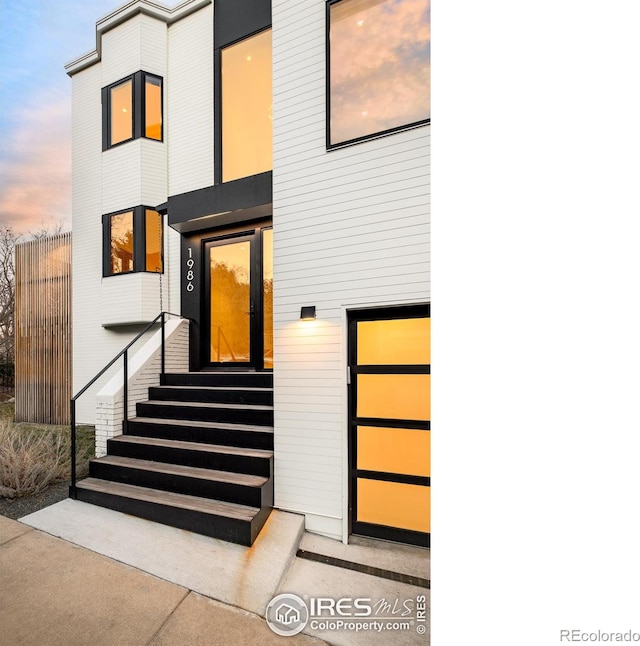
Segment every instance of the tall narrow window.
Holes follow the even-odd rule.
[[[221,53],[222,135],[222,181],[225,182],[272,170],[272,51],[271,28],[224,48]]]
[[[102,89],[103,146],[103,150],[137,138],[145,138],[163,141],[163,81],[161,77],[140,71],[130,76]]]
[[[133,138],[133,81],[130,79],[111,88],[109,93],[110,107],[110,138],[111,146],[127,140]]]
[[[146,209],[145,212],[145,267],[147,272],[162,272],[162,243],[163,237],[162,216],[154,210]]]
[[[430,118],[430,0],[334,0],[328,4],[329,46],[328,50],[329,74],[327,147],[333,146],[428,122]]]
[[[133,210],[128,212],[117,214],[110,216],[110,274],[118,274],[133,271],[134,267],[133,224]]]
[[[163,220],[161,215],[155,210],[140,206],[128,210],[103,216],[103,233],[104,237],[103,256],[103,273],[105,277],[124,273],[137,272],[144,272],[163,273]]]
[[[162,140],[162,83],[161,78],[145,75],[145,137],[158,140]]]

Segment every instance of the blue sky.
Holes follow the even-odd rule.
[[[0,139],[3,143],[0,149],[0,226],[12,226],[16,232],[25,233],[44,226],[51,227],[62,221],[70,229],[71,197],[71,165],[70,142],[71,112],[71,80],[65,73],[64,64],[95,47],[95,24],[98,19],[123,3],[113,0],[0,0]]]

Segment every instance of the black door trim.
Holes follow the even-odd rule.
[[[357,366],[357,322],[364,321],[430,317],[430,304],[423,304],[364,310],[351,310],[347,312],[348,328],[348,352],[349,370],[348,405],[349,433],[348,437],[349,469],[348,495],[349,499],[348,534],[358,534],[426,547],[430,547],[430,533],[427,533],[357,521],[357,479],[362,478],[427,486],[431,486],[431,477],[410,476],[357,469],[356,459],[357,453],[357,426],[399,427],[421,430],[430,430],[430,421],[380,419],[376,418],[357,418],[356,413],[357,391],[357,374],[430,374],[430,365],[380,366]]]
[[[202,320],[204,324],[204,330],[201,361],[204,369],[229,368],[263,369],[263,311],[261,290],[262,282],[262,263],[261,230],[250,230],[208,238],[202,240],[203,276],[204,295]],[[250,324],[249,328],[250,340],[250,358],[248,362],[213,362],[210,357],[211,337],[211,324],[210,301],[211,290],[209,266],[209,252],[211,248],[246,241],[250,242],[250,315]]]

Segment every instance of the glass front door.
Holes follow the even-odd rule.
[[[206,306],[208,342],[205,346],[205,363],[212,366],[235,366],[261,369],[273,367],[272,299],[273,293],[272,248],[272,229],[263,229],[239,236],[208,241],[205,246],[206,269],[205,282],[208,301]]]

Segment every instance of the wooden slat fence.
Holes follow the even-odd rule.
[[[72,381],[71,254],[71,232],[45,238],[16,244],[15,371],[15,408],[16,420],[52,424],[68,424]]]

